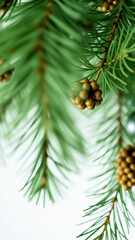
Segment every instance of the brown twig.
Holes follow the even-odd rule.
[[[107,217],[106,218],[106,219],[103,225],[104,225],[103,231],[102,232],[99,236],[99,240],[101,240],[103,235],[106,230],[107,224],[109,224],[112,211],[113,211],[115,203],[117,202],[117,197],[120,190],[118,187],[116,190],[116,195],[113,199],[112,201],[112,205]]]
[[[119,146],[121,147],[123,142],[122,135],[122,96],[123,98],[122,92],[119,91],[118,96],[118,106],[119,104],[118,111],[118,115],[117,119],[118,123],[118,127],[119,141]]]
[[[110,62],[106,63],[104,61],[104,66],[108,66],[113,63],[120,58],[122,59],[123,57],[124,50],[122,50],[122,52],[118,55],[117,55],[116,59],[112,59]]]
[[[47,170],[48,166],[47,166],[48,152],[47,154],[48,144],[47,138],[45,135],[45,140],[43,152],[44,152],[45,160],[45,166],[43,175],[42,184],[42,188],[45,188],[47,184]]]
[[[37,27],[41,29],[41,32],[38,40],[34,50],[38,55],[40,60],[40,64],[38,70],[39,76],[40,74],[41,80],[39,86],[41,90],[42,94],[42,97],[43,103],[45,106],[44,116],[45,122],[49,122],[48,111],[49,106],[47,96],[46,90],[44,84],[46,80],[45,75],[46,68],[47,64],[44,58],[44,53],[43,55],[44,49],[44,32],[46,28],[47,30],[47,23],[51,15],[51,9],[53,5],[55,2],[56,1],[52,0],[48,3],[47,7],[43,21]],[[47,134],[46,131],[44,135],[45,139],[43,151],[43,153],[45,157],[45,165],[42,182],[42,188],[45,188],[47,184],[47,162],[48,156],[47,152],[48,146]]]
[[[123,54],[124,50],[123,49],[120,55],[117,55],[116,59],[114,59],[107,63],[105,62],[103,62],[102,66],[99,70],[95,79],[95,81],[97,81],[101,72],[102,72],[103,68],[103,67],[111,65],[113,63],[120,58],[123,58]],[[99,67],[99,66],[98,65],[98,67]]]
[[[102,70],[99,69],[98,77],[96,77],[96,81],[97,81],[100,74],[103,69],[103,66],[107,65],[105,64],[108,53],[111,43],[114,39],[115,30],[117,29],[118,23],[120,20],[121,15],[122,11],[122,9],[117,17],[116,15],[116,20],[114,21],[113,26],[110,30],[109,28],[110,31],[112,28],[112,31],[108,40],[107,41],[107,47],[106,45],[104,55],[100,62],[97,66],[96,68],[100,67],[101,65]],[[124,5],[124,0],[122,1],[122,5]],[[114,61],[116,60],[111,60]]]
[[[119,90],[118,97],[118,115],[117,119],[118,123],[118,127],[119,141],[119,147],[121,147],[123,142],[122,133],[122,98],[123,96],[121,92]],[[99,240],[101,240],[102,237],[106,229],[107,225],[108,224],[110,219],[111,213],[113,211],[115,202],[117,202],[117,197],[120,190],[119,186],[116,190],[116,195],[113,200],[112,202],[112,206],[106,219],[104,223],[104,227],[102,232],[99,236]]]
[[[100,68],[98,71],[97,75],[95,80],[97,81],[100,75],[100,74],[102,71],[104,67],[104,66],[109,65],[117,59],[112,60],[109,64],[106,64],[106,60],[110,46],[112,42],[114,39],[114,35],[116,28],[117,30],[118,23],[120,20],[121,11],[119,15],[120,16],[116,16],[116,20],[114,21],[113,26],[110,30],[112,30],[112,31],[108,40],[107,41],[107,46],[105,47],[105,51],[103,57],[100,62],[97,66],[96,68]]]
[[[95,79],[95,81],[97,81],[101,72],[103,69],[103,68],[102,66],[99,70]]]
[[[118,97],[118,115],[117,119],[118,123],[118,127],[119,141],[119,147],[121,147],[123,142],[122,133],[122,98],[123,96],[121,92],[119,90]],[[116,190],[116,195],[113,200],[112,202],[112,206],[106,219],[104,223],[104,227],[102,232],[99,236],[99,240],[101,240],[102,237],[106,229],[107,225],[108,224],[110,219],[111,213],[113,211],[115,202],[117,202],[117,197],[120,190],[119,186]]]

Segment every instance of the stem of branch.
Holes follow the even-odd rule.
[[[123,96],[121,92],[119,90],[118,97],[118,106],[119,104],[118,113],[118,118],[117,119],[118,123],[118,127],[119,141],[119,146],[121,147],[123,142],[122,135],[122,98]]]
[[[45,84],[46,80],[45,73],[47,64],[45,60],[44,53],[44,39],[45,29],[47,29],[47,22],[48,22],[51,15],[51,9],[53,5],[55,2],[56,1],[52,0],[48,3],[47,7],[43,21],[37,27],[41,29],[41,33],[37,42],[37,44],[35,48],[35,50],[37,53],[39,57],[40,63],[38,70],[41,80],[39,86],[41,90],[42,96],[43,105],[45,106],[44,109],[44,116],[45,124],[46,124],[50,121],[49,119],[48,112],[49,106],[48,102],[47,93],[45,88]],[[48,146],[48,140],[47,131],[45,130],[44,136],[45,140],[43,149],[43,153],[45,158],[45,166],[43,174],[42,184],[42,188],[45,188],[47,184],[47,162],[48,156],[47,152]]]
[[[122,133],[122,96],[123,96],[121,92],[119,90],[118,97],[118,115],[117,119],[118,123],[118,127],[119,141],[119,147],[121,147],[123,142]],[[117,197],[120,190],[120,188],[119,186],[116,190],[116,195],[113,200],[112,202],[112,206],[106,219],[104,223],[104,227],[102,232],[99,236],[99,240],[101,240],[103,235],[106,230],[107,224],[109,223],[111,214],[114,208],[115,201],[116,203],[117,201]]]
[[[113,24],[112,31],[108,40],[107,41],[107,47],[106,45],[104,55],[100,62],[97,66],[96,68],[99,68],[99,71],[98,72],[95,80],[97,81],[100,75],[100,74],[102,71],[104,67],[105,65],[106,67],[106,60],[110,46],[114,38],[114,34],[116,29],[117,29],[118,23],[120,20],[120,16],[122,11],[121,10],[118,16],[116,16],[116,19]],[[116,60],[112,60],[108,65],[115,61]]]
[[[115,203],[118,201],[117,198],[118,194],[120,190],[119,186],[116,190],[116,194],[112,201],[112,205],[108,215],[106,218],[105,222],[104,223],[104,227],[102,232],[99,236],[99,240],[101,240],[105,231],[106,231],[107,224],[109,224],[110,219],[112,211],[113,211]]]

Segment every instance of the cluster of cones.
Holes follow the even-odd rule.
[[[118,154],[116,163],[115,165],[118,169],[118,171],[116,175],[116,179],[117,179],[120,185],[123,185],[123,189],[126,191],[132,188],[135,184],[135,146],[133,147],[129,145],[128,145],[124,148],[125,147],[120,148],[120,150]]]
[[[89,80],[86,78],[80,82],[76,83],[72,86],[71,92],[71,96],[73,104],[78,105],[78,108],[82,110],[86,108],[90,110],[93,110],[95,107],[100,105],[103,99],[102,98],[102,92],[99,88],[99,86],[95,80]]]
[[[103,6],[99,6],[98,9],[99,11],[104,12],[111,11],[112,10],[118,5],[119,1],[120,0],[104,0],[103,2]]]
[[[2,3],[2,7],[0,8],[0,12],[4,13],[8,7],[8,5],[11,0],[4,0]]]
[[[7,72],[2,75],[0,75],[0,83],[7,82],[7,80],[11,75],[13,70],[11,70]]]

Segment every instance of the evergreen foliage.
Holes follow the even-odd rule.
[[[70,112],[69,93],[69,89],[71,82],[78,79],[74,65],[77,60],[77,53],[81,40],[78,30],[78,23],[81,19],[83,12],[81,5],[76,7],[76,1],[66,2],[68,1],[45,1],[40,0],[36,1],[28,1],[16,6],[10,16],[8,15],[0,22],[0,55],[3,62],[1,65],[0,72],[1,75],[10,69],[14,69],[11,77],[6,83],[2,83],[0,87],[0,102],[1,122],[6,121],[5,112],[9,107],[10,111],[18,110],[12,120],[12,125],[8,127],[10,132],[14,132],[17,148],[21,145],[33,135],[32,141],[28,147],[28,151],[34,144],[35,148],[33,154],[33,161],[29,170],[30,171],[28,179],[25,185],[29,194],[30,200],[37,193],[39,198],[43,184],[44,189],[49,195],[52,201],[54,200],[50,185],[55,187],[55,189],[61,194],[59,187],[60,182],[59,178],[52,173],[49,164],[51,161],[60,174],[64,174],[63,169],[69,170],[72,164],[74,168],[76,164],[73,161],[72,150],[83,151],[82,141],[74,122]],[[15,129],[20,122],[26,120],[18,133]],[[27,131],[25,126],[27,123]],[[4,21],[7,22],[4,26]]]
[[[94,111],[94,114],[92,114],[92,119],[98,119],[98,121],[94,123],[89,130],[93,143],[91,143],[91,149],[95,148],[94,149],[94,153],[90,152],[91,158],[91,168],[98,166],[97,175],[91,178],[90,178],[92,187],[90,188],[90,192],[89,196],[93,199],[95,204],[91,205],[86,209],[84,211],[84,218],[90,218],[86,220],[87,229],[81,233],[78,237],[84,237],[85,240],[90,239],[94,240],[101,239],[110,239],[114,240],[119,239],[124,239],[128,240],[127,235],[129,232],[129,228],[131,225],[135,226],[135,222],[134,215],[131,213],[129,201],[135,206],[134,188],[126,192],[124,191],[115,178],[117,169],[115,167],[116,157],[120,147],[127,144],[134,144],[135,142],[130,137],[124,127],[124,120],[127,110],[123,102],[125,97],[116,96],[115,94],[109,92],[106,97],[103,104],[104,112],[102,109]],[[94,133],[93,128],[97,130],[98,140],[95,136],[95,131]]]
[[[133,72],[129,62],[134,61],[134,59],[129,57],[129,53],[135,51],[135,46],[134,42],[135,32],[134,22],[135,16],[134,8],[135,8],[133,1],[124,1],[120,0],[118,5],[110,12],[100,12],[96,9],[101,5],[101,1],[88,1],[89,11],[89,23],[83,34],[85,44],[84,49],[86,53],[86,57],[83,60],[84,67],[83,68],[86,73],[87,70],[89,79],[94,78],[98,79],[101,83],[104,94],[108,86],[112,90],[116,92],[116,88],[121,90],[125,89],[127,73],[126,71]]]
[[[1,133],[6,126],[7,137],[14,140],[10,142],[16,152],[28,140],[27,150],[22,157],[26,167],[27,180],[23,187],[31,200],[36,194],[38,202],[43,188],[45,201],[46,194],[53,202],[56,197],[56,192],[61,195],[64,184],[64,179],[68,180],[67,173],[71,170],[76,171],[77,167],[74,158],[74,151],[84,153],[83,140],[72,117],[71,104],[69,97],[70,87],[73,82],[77,82],[84,78],[95,79],[99,83],[104,95],[104,103],[90,114],[91,122],[89,129],[90,133],[94,132],[93,139],[95,135],[99,139],[91,147],[94,151],[93,162],[101,167],[100,172],[93,180],[97,182],[92,195],[96,197],[96,203],[85,210],[85,216],[91,219],[86,222],[88,226],[86,230],[77,237],[94,240],[109,239],[113,240],[126,239],[130,224],[134,225],[134,219],[127,204],[128,198],[135,206],[134,190],[124,191],[115,178],[116,172],[115,163],[120,147],[126,144],[135,144],[134,140],[127,132],[125,128],[125,121],[128,114],[133,111],[131,107],[126,108],[125,103],[129,96],[133,99],[135,86],[135,67],[134,63],[135,49],[135,0],[119,0],[117,5],[112,11],[100,12],[98,8],[102,5],[102,0],[69,0],[31,0],[23,2],[15,0],[9,0],[5,8],[5,1],[0,0],[0,10],[5,9],[1,16],[0,25],[0,109]],[[97,118],[99,122],[92,124],[92,118]],[[8,72],[12,72],[12,76],[8,77]],[[123,227],[123,223],[127,228]]]
[[[94,240],[109,239],[126,239],[128,240],[127,235],[129,232],[129,226],[134,224],[135,219],[131,212],[128,204],[130,199],[134,207],[135,203],[134,190],[124,191],[115,178],[116,174],[115,164],[117,155],[121,146],[128,144],[134,145],[135,143],[134,139],[128,134],[125,128],[125,121],[129,112],[133,110],[132,108],[126,108],[125,103],[130,95],[131,100],[134,96],[135,76],[134,72],[135,68],[134,61],[135,44],[134,46],[135,32],[135,14],[134,12],[135,6],[133,1],[119,1],[119,4],[110,12],[100,12],[96,9],[101,5],[101,1],[90,1],[89,6],[90,25],[85,30],[83,35],[85,39],[85,58],[83,58],[83,72],[89,72],[87,76],[91,79],[94,78],[101,84],[104,95],[106,94],[102,107],[93,113],[91,117],[91,123],[98,119],[97,123],[91,124],[89,131],[91,134],[90,138],[93,140],[96,132],[96,136],[97,142],[89,143],[94,150],[93,161],[96,166],[101,166],[99,174],[92,179],[97,183],[93,185],[93,192],[90,188],[91,196],[94,196],[95,204],[89,206],[84,212],[87,219],[85,223],[88,228],[77,237],[82,237],[86,240],[90,239]],[[94,120],[92,122],[92,116]],[[113,92],[117,95],[116,97]]]

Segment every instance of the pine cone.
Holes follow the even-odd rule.
[[[13,70],[11,70],[1,75],[0,76],[0,83],[8,82],[7,81],[7,80],[11,75]]]
[[[123,189],[126,190],[128,190],[132,188],[135,184],[135,146],[133,147],[129,145],[128,145],[124,148],[125,147],[120,148],[120,150],[117,156],[117,160],[115,164],[116,168],[118,168],[118,171],[116,175],[116,179],[117,179],[120,185],[123,185]]]
[[[120,0],[104,0],[103,2],[103,6],[99,6],[98,9],[99,11],[104,12],[111,11],[112,10],[118,5],[119,1]]]
[[[74,84],[71,89],[71,95],[70,95],[72,99],[73,104],[78,105],[79,109],[83,110],[84,109],[87,107],[87,109],[92,110],[96,107],[94,106],[99,106],[101,103],[103,99],[102,96],[102,92],[99,88],[99,86],[95,80],[90,80],[90,82],[87,78],[79,82]]]

